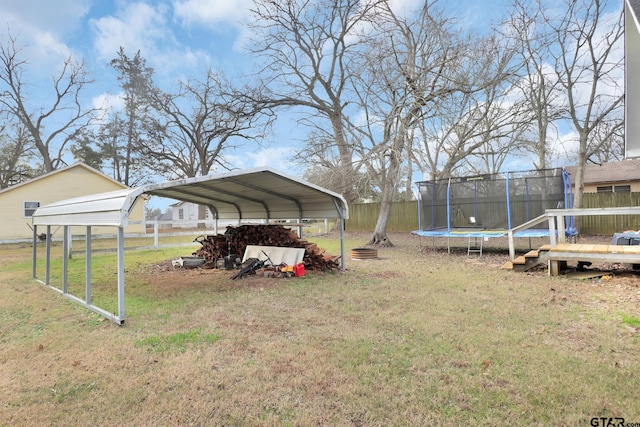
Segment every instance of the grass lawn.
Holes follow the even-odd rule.
[[[305,277],[284,279],[253,277],[231,281],[232,272],[217,270],[178,270],[170,267],[170,259],[189,254],[198,246],[126,253],[126,323],[120,327],[77,305],[31,278],[31,246],[0,245],[0,425],[228,425],[345,425],[368,426],[439,425],[594,425],[590,419],[623,417],[627,423],[640,423],[640,336],[640,277],[622,270],[604,279],[582,280],[548,276],[545,269],[530,273],[515,273],[499,269],[508,258],[506,245],[499,250],[486,245],[484,255],[467,257],[466,246],[448,255],[445,247],[420,247],[415,235],[390,235],[395,247],[379,249],[379,259],[347,262],[347,271],[322,272],[308,271]],[[103,253],[93,255],[93,301],[109,311],[117,310],[115,254]],[[84,298],[84,257],[76,254],[70,262],[70,292]],[[340,253],[337,235],[308,238],[334,255]],[[52,281],[60,281],[61,244],[55,244]],[[363,246],[369,236],[347,233],[346,249]]]

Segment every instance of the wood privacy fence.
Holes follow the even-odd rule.
[[[628,230],[640,231],[640,215],[618,215],[606,216],[585,216],[581,218],[581,224],[579,230],[581,234],[598,235],[607,235]],[[633,193],[592,193],[584,194],[583,201],[583,208],[623,207],[640,206],[640,193],[635,192]]]
[[[640,230],[640,215],[617,215],[615,216],[587,216],[581,217],[580,233],[588,235],[607,235],[628,230]],[[416,201],[402,201],[393,204],[387,228],[388,232],[409,232],[418,229],[418,207]],[[380,208],[380,203],[362,203],[349,205],[349,217],[345,226],[347,231],[373,232]],[[584,193],[583,198],[583,208],[623,207],[640,206],[640,192],[632,193]]]
[[[405,201],[401,202],[396,202],[392,205],[391,212],[387,227],[387,232],[409,232],[418,229],[418,206],[416,201]],[[375,228],[380,208],[380,203],[363,203],[349,205],[349,218],[345,223],[345,229],[348,231],[355,231],[372,232]]]

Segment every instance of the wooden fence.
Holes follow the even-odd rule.
[[[596,235],[607,235],[628,230],[640,231],[640,215],[613,215],[611,216],[586,216],[581,218],[581,223],[579,229],[581,234]],[[583,201],[583,208],[623,207],[640,206],[640,193],[636,192],[634,193],[592,193],[584,194]]]
[[[627,230],[640,230],[640,215],[617,215],[615,216],[586,216],[581,218],[580,233],[588,235],[607,235]],[[393,204],[387,228],[388,232],[409,232],[418,229],[418,209],[417,202],[413,201],[408,202],[402,201]],[[380,208],[380,203],[363,203],[349,205],[349,218],[346,222],[346,231],[354,231],[370,232],[374,230]],[[640,192],[632,193],[584,193],[583,198],[583,208],[621,207],[640,206]]]
[[[392,205],[391,212],[387,227],[387,232],[409,232],[418,229],[418,205],[414,200],[409,202],[397,202]],[[372,232],[375,228],[380,208],[380,203],[364,203],[360,204],[353,204],[349,205],[349,218],[345,223],[345,229],[348,231],[355,231]]]

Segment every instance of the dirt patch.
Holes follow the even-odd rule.
[[[227,291],[239,288],[253,288],[260,290],[277,286],[283,281],[300,279],[295,277],[283,278],[264,277],[261,271],[234,280],[230,279],[239,270],[211,269],[198,267],[194,268],[185,268],[173,265],[173,259],[168,259],[152,265],[139,265],[135,275],[141,282],[150,284],[158,293],[175,294],[176,292],[200,288],[205,286],[212,291]],[[306,271],[307,275],[317,273]]]

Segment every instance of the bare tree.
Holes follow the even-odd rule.
[[[512,5],[512,15],[504,27],[503,36],[514,41],[517,51],[517,56],[522,67],[520,71],[522,77],[514,84],[514,90],[518,92],[528,107],[524,110],[529,113],[523,118],[523,124],[528,127],[521,141],[524,148],[536,156],[534,163],[536,169],[546,169],[549,158],[554,154],[550,152],[550,141],[549,131],[555,126],[555,122],[561,119],[564,113],[564,107],[561,100],[563,96],[558,78],[549,64],[550,53],[554,45],[542,14],[542,10],[538,7],[531,7],[531,3],[523,0],[513,0]]]
[[[29,136],[25,129],[19,124],[12,124],[7,121],[0,125],[0,189],[6,188],[10,186],[32,178],[37,174],[30,165],[30,163],[34,155],[34,149]]]
[[[223,154],[228,151],[237,148],[246,140],[258,140],[271,122],[267,110],[261,110],[260,105],[251,100],[259,97],[255,94],[250,94],[254,89],[248,87],[234,88],[231,82],[222,75],[208,70],[204,81],[192,80],[180,83],[179,91],[175,94],[163,93],[156,89],[151,96],[153,105],[160,115],[155,123],[157,127],[162,129],[157,138],[151,139],[144,143],[146,155],[170,166],[172,174],[182,177],[191,177],[209,174],[215,164],[227,169],[231,167],[225,161]]]
[[[477,175],[489,173],[492,174],[499,173],[507,161],[512,161],[520,157],[525,157],[526,153],[522,150],[523,144],[523,129],[517,127],[520,123],[511,121],[513,117],[511,112],[506,110],[502,110],[503,117],[496,117],[488,118],[478,124],[481,131],[478,136],[478,140],[483,141],[483,145],[477,146],[475,150],[463,159],[462,168],[468,168],[470,175]],[[504,125],[500,126],[501,120],[505,118],[509,119],[508,125]]]
[[[390,1],[325,0],[298,2],[293,0],[278,2],[259,0],[254,11],[257,21],[253,28],[261,38],[253,51],[267,61],[262,76],[267,87],[271,89],[268,105],[276,107],[293,106],[307,108],[311,113],[301,121],[311,126],[320,137],[312,141],[319,144],[310,151],[326,155],[335,149],[338,162],[337,174],[343,182],[342,191],[349,202],[356,201],[358,194],[352,181],[364,171],[380,191],[381,211],[370,243],[390,245],[386,230],[391,204],[398,193],[398,186],[407,174],[409,152],[411,148],[416,127],[429,117],[434,117],[440,99],[457,92],[466,93],[500,84],[509,62],[508,56],[493,51],[481,58],[473,55],[470,45],[462,43],[447,20],[443,19],[434,2],[427,2],[418,13],[409,15],[410,19],[395,13]],[[320,119],[328,119],[330,131],[324,130]]]
[[[20,58],[21,49],[16,46],[16,39],[9,35],[7,39],[0,40],[0,105],[20,122],[27,132],[39,155],[45,172],[51,172],[64,163],[63,158],[67,145],[79,131],[91,123],[95,110],[83,108],[80,103],[80,92],[91,82],[85,73],[83,63],[75,63],[70,56],[65,60],[59,73],[52,78],[52,94],[48,95],[49,104],[45,106],[35,105],[26,89],[28,85],[24,75],[28,65],[26,61]]]
[[[308,112],[317,131],[323,131],[322,126],[318,124],[318,119],[327,120],[327,126],[340,160],[341,192],[350,203],[357,200],[358,195],[351,184],[351,179],[357,171],[353,163],[353,141],[349,139],[349,104],[350,98],[348,82],[350,77],[348,65],[351,53],[359,50],[362,40],[359,33],[371,20],[374,6],[384,0],[328,0],[308,1],[286,0],[281,1],[255,0],[252,11],[255,21],[249,26],[256,35],[252,51],[266,64],[259,74],[265,83],[264,94],[264,105],[270,107],[298,107]]]
[[[616,161],[620,161],[624,159],[624,126],[621,126],[617,123],[611,124],[608,122],[604,122],[603,125],[598,127],[591,135],[592,147],[598,147],[598,150],[593,150],[593,152],[589,159],[591,161],[598,164]],[[612,131],[609,126],[614,126],[617,128]]]
[[[308,181],[314,183],[337,193],[341,193],[344,183],[344,178],[341,173],[340,163],[340,159],[333,142],[330,136],[323,132],[317,133],[313,132],[308,135],[307,142],[303,148],[294,157],[295,161],[307,166],[303,177]],[[379,199],[379,193],[374,189],[374,185],[365,168],[356,172],[350,179],[352,189],[357,196],[357,200],[375,200]]]
[[[561,3],[565,6],[564,13],[559,16],[550,15],[550,10],[538,3],[542,14],[554,38],[554,47],[551,51],[557,77],[564,91],[569,119],[578,136],[578,151],[574,206],[578,208],[582,206],[582,197],[584,186],[584,169],[587,161],[600,147],[600,143],[607,141],[617,133],[622,126],[623,90],[620,86],[621,77],[613,73],[622,69],[622,46],[624,27],[623,23],[624,15],[622,8],[612,10],[607,1],[593,0],[566,0]]]
[[[423,173],[430,175],[431,179],[445,178],[471,170],[476,173],[480,168],[486,172],[499,169],[506,157],[516,153],[522,127],[521,118],[522,104],[513,101],[511,90],[514,74],[512,58],[514,52],[511,46],[494,37],[481,38],[465,45],[463,56],[465,60],[458,65],[466,80],[464,85],[459,85],[458,89],[439,97],[431,110],[435,112],[419,123],[419,136],[416,148],[416,154],[426,168]],[[476,164],[479,158],[482,165]]]
[[[367,50],[363,51],[357,69],[352,73],[353,87],[358,96],[360,108],[364,117],[360,126],[360,144],[356,145],[356,157],[360,159],[380,189],[380,200],[381,206],[376,225],[368,244],[392,246],[387,234],[387,225],[392,205],[407,165],[408,152],[411,148],[414,129],[422,121],[439,98],[453,92],[468,90],[466,79],[460,72],[459,65],[464,61],[457,37],[450,31],[448,22],[431,3],[426,3],[422,9],[410,19],[399,16],[387,2],[377,5],[377,18],[367,42]]]

